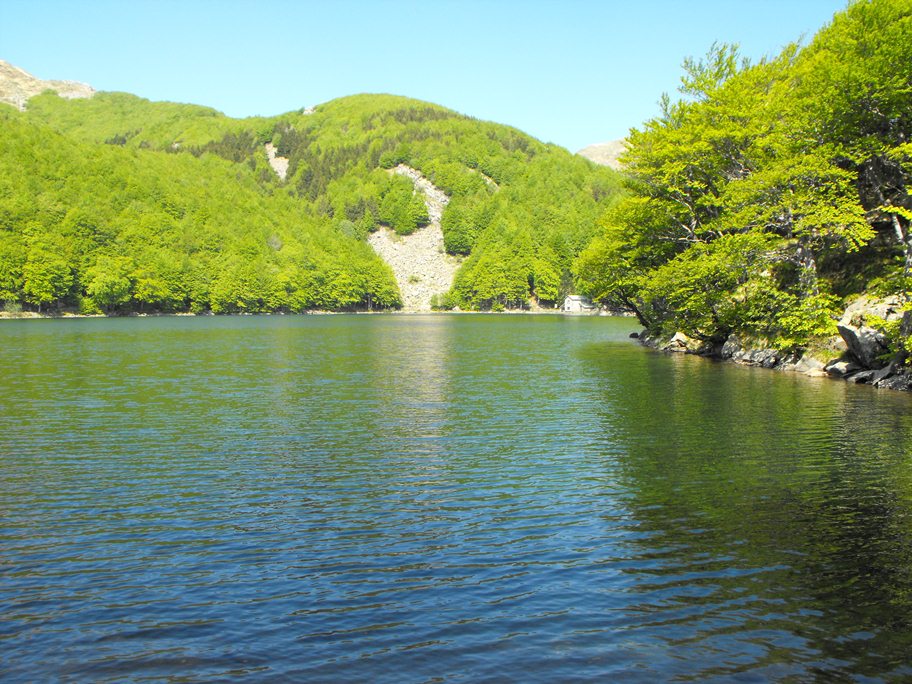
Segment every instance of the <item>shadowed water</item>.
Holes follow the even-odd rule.
[[[183,318],[4,322],[0,327],[0,675],[2,681],[650,681],[877,681],[912,676],[912,396],[650,352],[627,340],[631,320],[540,316],[328,316],[295,318]]]

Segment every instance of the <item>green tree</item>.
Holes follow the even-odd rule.
[[[19,302],[22,296],[23,280],[23,269],[26,258],[26,251],[20,240],[11,234],[0,231],[0,302]]]
[[[39,247],[30,249],[25,263],[22,270],[23,280],[23,291],[26,301],[37,306],[40,312],[45,305],[52,303],[59,304],[60,300],[67,296],[74,281],[72,269],[66,259],[50,250]]]
[[[816,336],[831,334],[838,300],[829,293],[851,294],[870,281],[887,283],[891,260],[880,245],[892,235],[903,256],[905,274],[912,272],[912,243],[908,240],[912,205],[908,192],[909,137],[912,133],[912,47],[906,37],[912,30],[912,0],[860,0],[839,15],[803,51],[789,45],[778,57],[752,65],[739,58],[735,47],[715,44],[703,60],[685,60],[680,100],[663,97],[662,114],[629,135],[625,160],[631,193],[602,217],[600,235],[576,258],[573,268],[577,289],[597,299],[630,309],[652,331],[681,331],[715,343],[733,332],[762,337],[786,347],[800,347]]]
[[[86,271],[86,292],[96,306],[106,313],[111,313],[119,310],[131,300],[133,292],[133,283],[131,275],[135,267],[131,258],[123,257],[99,256],[96,260],[94,265]]]

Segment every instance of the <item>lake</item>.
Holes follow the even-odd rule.
[[[880,681],[912,678],[912,396],[843,383],[648,351],[627,338],[636,325],[631,319],[508,315],[339,315],[298,317],[200,317],[3,321],[0,325],[0,673],[2,681],[366,681],[393,682],[467,681]]]

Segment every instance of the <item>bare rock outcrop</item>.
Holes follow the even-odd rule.
[[[0,102],[11,104],[21,110],[25,110],[28,99],[47,90],[55,91],[60,97],[71,99],[80,98],[91,98],[96,91],[87,84],[73,81],[49,80],[38,79],[27,72],[5,61],[0,60]]]
[[[608,142],[590,145],[578,151],[577,154],[586,158],[598,164],[606,166],[616,170],[621,170],[622,166],[618,159],[626,149],[626,144],[624,140],[617,140]]]
[[[889,364],[885,358],[889,353],[889,341],[881,331],[869,324],[874,318],[889,322],[900,320],[903,316],[902,303],[898,297],[890,297],[883,299],[876,299],[862,295],[848,306],[836,327],[844,340],[852,357],[866,369],[880,369]]]
[[[277,151],[275,147],[272,143],[266,143],[265,148],[267,159],[271,167],[283,182],[286,178],[289,165],[289,159],[281,156],[277,156]]]

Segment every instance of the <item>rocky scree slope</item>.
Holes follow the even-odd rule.
[[[389,264],[393,271],[402,296],[403,312],[431,312],[431,298],[435,295],[443,295],[450,290],[461,259],[445,252],[441,220],[444,209],[449,202],[449,197],[416,170],[401,163],[390,171],[411,179],[417,191],[423,194],[430,221],[427,226],[420,228],[410,235],[400,236],[392,229],[382,226],[368,237],[368,242],[381,258]]]

